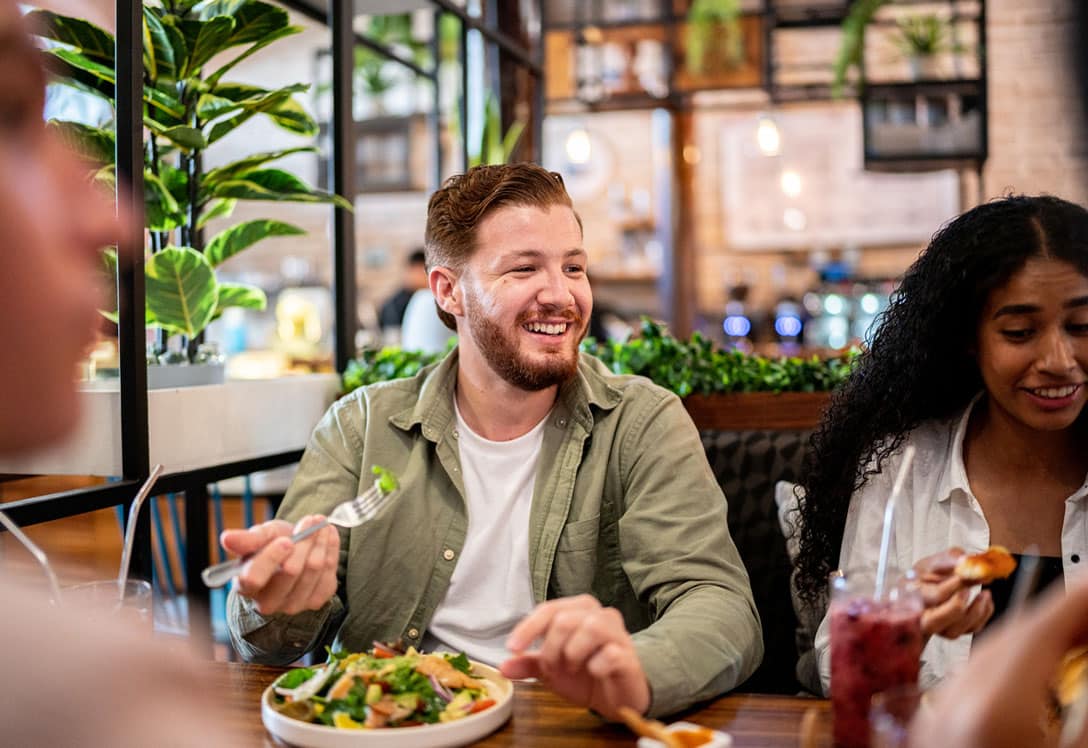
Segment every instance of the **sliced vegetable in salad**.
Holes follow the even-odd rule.
[[[329,659],[323,666],[292,669],[284,674],[273,683],[273,707],[284,715],[307,722],[348,729],[363,729],[405,727],[456,720],[487,709],[495,704],[484,681],[473,676],[470,662],[464,654],[423,654],[412,648],[403,653],[376,642],[373,650],[363,653],[329,652]]]

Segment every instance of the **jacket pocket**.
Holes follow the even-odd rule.
[[[569,523],[565,525],[561,533],[556,547],[557,553],[592,550],[597,547],[601,519],[599,515],[590,518]]]

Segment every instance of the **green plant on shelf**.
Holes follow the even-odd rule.
[[[469,166],[504,164],[508,162],[518,145],[525,128],[525,123],[517,119],[508,127],[505,133],[502,132],[501,108],[496,97],[489,92],[484,101],[483,124],[479,142],[470,145],[469,154]]]
[[[859,73],[858,86],[863,85],[860,75],[865,46],[866,29],[878,10],[892,0],[855,0],[850,6],[850,10],[841,25],[841,43],[832,68],[833,79],[831,89],[833,96],[838,97],[842,95],[851,69],[857,69]]]
[[[597,341],[589,337],[581,344],[581,350],[600,359],[615,373],[641,375],[682,397],[694,394],[708,395],[726,393],[771,392],[823,392],[833,390],[850,375],[859,354],[854,348],[839,357],[825,360],[817,357],[773,359],[715,347],[712,341],[697,332],[686,341],[673,337],[662,324],[643,317],[639,336],[626,341]],[[372,383],[416,375],[424,367],[439,360],[445,353],[432,354],[392,348],[364,352],[360,358],[352,361],[343,375],[344,393]]]
[[[733,68],[744,60],[744,40],[740,22],[741,14],[740,0],[694,0],[687,14],[687,30],[685,52],[685,64],[689,74],[700,75],[707,71],[709,60],[719,59],[725,68]]]
[[[263,117],[293,134],[312,138],[317,132],[316,123],[293,97],[309,87],[298,83],[272,90],[226,79],[228,71],[276,41],[299,32],[283,9],[255,0],[165,0],[143,6],[143,60],[144,188],[145,221],[152,245],[146,261],[146,324],[173,334],[194,338],[228,306],[263,309],[267,303],[264,291],[251,285],[218,281],[216,267],[267,237],[303,234],[298,226],[272,219],[249,220],[222,230],[201,247],[200,234],[211,219],[230,217],[238,200],[331,203],[350,210],[351,204],[338,196],[312,188],[294,174],[270,164],[288,155],[316,150],[310,145],[255,153],[211,169],[202,168],[204,151],[254,117]],[[115,108],[114,36],[85,20],[37,9],[29,14],[49,43],[45,51],[63,84],[101,98]],[[69,142],[102,166],[95,178],[113,184],[115,139],[113,127],[57,120],[51,122]],[[106,269],[116,277],[116,252],[106,252]],[[116,319],[116,311],[105,310],[106,316]]]
[[[896,45],[905,57],[920,57],[933,56],[952,49],[950,41],[948,24],[938,16],[931,14],[906,16],[897,21]]]
[[[910,64],[914,77],[928,77],[924,69],[926,64],[932,62],[936,56],[947,52],[960,53],[966,51],[966,47],[953,39],[951,22],[934,14],[913,14],[898,18],[892,40],[902,55]],[[842,95],[851,69],[858,69],[857,86],[864,86],[861,73],[867,27],[881,7],[892,4],[892,0],[855,0],[842,24],[842,40],[833,67],[832,95],[837,97]]]

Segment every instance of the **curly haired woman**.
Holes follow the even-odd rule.
[[[1011,579],[972,596],[974,589],[952,573],[956,556],[995,544],[1040,556],[1044,584],[1073,574],[1088,561],[1088,443],[1084,408],[1088,391],[1088,210],[1057,198],[1012,196],[978,206],[945,225],[908,271],[857,370],[837,392],[812,442],[800,504],[800,549],[795,580],[800,599],[818,611],[826,604],[827,576],[834,568],[876,568],[884,507],[907,444],[918,451],[897,506],[892,560],[899,569],[915,568],[923,583],[925,648],[921,678],[923,687],[962,667],[969,655],[972,637],[1007,605]],[[823,689],[831,680],[827,616],[816,634],[815,647]]]

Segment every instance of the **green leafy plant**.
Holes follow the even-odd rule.
[[[733,67],[741,63],[744,57],[743,35],[740,24],[741,12],[740,0],[694,0],[687,14],[687,34],[685,52],[685,62],[687,70],[694,75],[704,73],[715,42],[721,40],[723,44],[721,56],[727,66]]]
[[[847,378],[852,371],[858,352],[853,349],[841,357],[824,360],[815,357],[774,359],[716,348],[711,340],[696,332],[686,342],[669,334],[663,325],[643,317],[639,337],[624,342],[612,341],[600,342],[588,337],[581,345],[582,351],[598,357],[615,373],[642,375],[682,397],[689,395],[744,392],[819,392],[832,390]],[[431,354],[392,348],[364,352],[362,358],[351,361],[343,376],[344,393],[372,383],[416,375],[421,368],[440,359],[444,354]]]
[[[696,331],[687,342],[674,337],[662,326],[647,318],[643,318],[639,337],[623,342],[598,342],[591,338],[583,341],[582,350],[598,357],[615,373],[642,375],[682,397],[693,394],[770,391],[775,392],[808,392],[829,391],[846,379],[852,369],[856,353],[850,352],[843,357],[828,360],[792,358],[773,359],[715,347],[712,341]]]
[[[954,49],[949,40],[948,24],[937,15],[927,14],[925,15],[909,16],[898,20],[895,43],[906,57],[917,57],[930,56]]]
[[[315,150],[309,146],[256,153],[212,169],[202,168],[202,155],[211,146],[254,117],[265,117],[288,132],[311,137],[317,134],[317,124],[293,97],[308,88],[300,83],[273,89],[227,80],[225,75],[242,61],[301,29],[290,25],[286,11],[258,0],[166,0],[143,6],[143,118],[145,130],[144,187],[146,226],[151,236],[151,253],[146,262],[146,324],[193,338],[227,307],[265,308],[266,295],[257,287],[218,281],[216,266],[267,237],[304,234],[297,226],[270,219],[251,220],[222,230],[202,247],[201,232],[211,219],[230,216],[238,200],[332,203],[351,210],[352,204],[335,195],[314,189],[293,174],[269,164],[288,155]],[[62,83],[115,104],[114,39],[108,32],[83,20],[37,9],[30,14],[51,44],[45,50]],[[115,138],[111,128],[54,120],[51,124],[84,153],[104,164],[96,178],[112,181]],[[116,255],[106,254],[107,269],[116,273]]]
[[[516,148],[524,131],[525,123],[519,120],[513,121],[504,134],[502,130],[501,111],[497,98],[488,92],[484,108],[484,121],[480,141],[471,148],[469,154],[469,167],[484,164],[506,164]]]
[[[862,58],[864,53],[866,29],[869,23],[879,9],[892,0],[855,0],[841,26],[842,36],[840,47],[832,68],[833,80],[831,88],[833,96],[841,96],[844,90],[847,77],[851,68],[861,69]]]
[[[411,13],[377,15],[370,17],[366,30],[366,37],[399,51],[405,51],[412,60],[425,67],[429,50],[428,45],[413,39]],[[355,47],[355,68],[367,92],[376,95],[380,95],[394,86],[397,82],[387,74],[386,69],[389,59],[377,51],[360,44]]]
[[[404,350],[398,347],[388,347],[380,349],[372,349],[364,350],[359,358],[350,360],[342,376],[342,388],[344,394],[373,383],[414,376],[424,367],[441,359],[446,353],[434,353]]]

